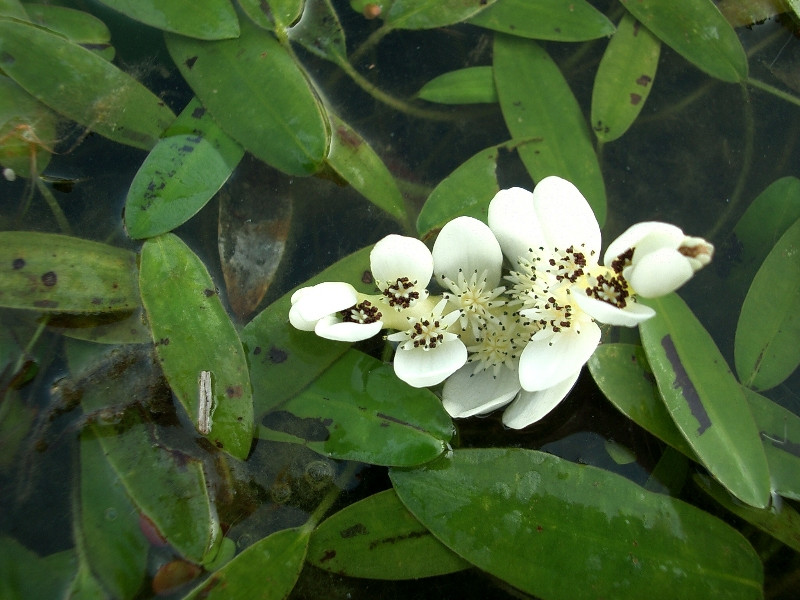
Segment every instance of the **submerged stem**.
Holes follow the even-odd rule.
[[[67,234],[71,234],[71,228],[67,219],[56,199],[41,179],[40,177],[36,176],[34,180],[39,191],[45,199],[59,226],[63,233]]]
[[[771,94],[790,103],[800,106],[800,98],[771,85],[756,79],[749,77],[744,81],[749,85],[756,88]]]

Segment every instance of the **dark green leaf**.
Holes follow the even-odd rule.
[[[595,78],[592,94],[591,119],[592,127],[599,141],[604,142],[612,141],[623,135],[638,116],[649,94],[656,72],[660,51],[660,41],[630,15],[626,15],[621,21],[600,62]]]
[[[135,310],[140,304],[136,275],[136,256],[129,251],[96,242],[55,234],[35,232],[5,231],[0,234],[0,305],[12,308],[22,308],[40,311],[76,313],[94,313]]]
[[[244,598],[251,600],[281,600],[287,597],[293,588],[303,566],[310,531],[302,527],[279,531],[253,544],[214,573],[210,577],[184,597],[184,600],[200,599],[207,600],[224,600]]]
[[[743,502],[759,508],[767,507],[770,492],[768,467],[758,431],[742,391],[713,340],[681,299],[675,293],[664,297],[646,301],[656,312],[656,316],[640,324],[642,343],[668,411],[701,462],[722,484]]]
[[[49,163],[56,143],[56,127],[58,116],[8,77],[0,76],[0,165],[13,169],[17,176],[30,177],[32,165],[37,174],[43,172]]]
[[[59,113],[114,141],[145,149],[153,147],[161,132],[176,118],[163,101],[131,77],[94,53],[57,35],[35,26],[15,21],[0,19],[0,68],[31,94]],[[42,73],[51,74],[43,78]]]
[[[331,113],[333,129],[330,152],[326,160],[334,171],[379,208],[385,211],[400,223],[406,223],[408,217],[404,200],[398,189],[393,177],[381,159],[366,141],[352,127]]]
[[[127,232],[133,239],[151,237],[171,230],[182,224],[197,213],[223,185],[243,156],[244,150],[224,133],[205,110],[197,99],[193,99],[164,134],[145,160],[133,180],[127,196],[124,216]]]
[[[452,104],[497,103],[498,99],[495,87],[492,66],[480,66],[461,69],[443,74],[426,83],[418,93],[419,98],[432,102]]]
[[[735,360],[737,372],[743,384],[758,390],[769,389],[783,382],[800,364],[800,271],[800,219],[783,234],[765,260],[753,280],[741,310],[735,336]]]
[[[101,21],[88,13],[56,5],[26,3],[24,6],[31,22],[46,28],[65,37],[73,42],[86,47],[107,60],[113,60],[115,53],[114,48],[111,44],[111,35],[106,25]]]
[[[208,40],[235,38],[239,33],[238,20],[234,9],[229,0],[172,0],[165,2],[158,0],[99,0],[104,4],[136,20],[156,28],[190,37]]]
[[[747,57],[735,31],[710,0],[682,0],[678,2],[671,0],[620,0],[632,15],[665,43],[697,67],[712,76],[728,82],[737,82],[745,80],[748,74]]]
[[[432,191],[419,214],[417,221],[417,230],[422,238],[430,236],[434,231],[441,228],[449,221],[459,216],[471,216],[486,223],[490,201],[499,190],[496,172],[498,155],[504,145],[488,147],[474,155],[458,167]]]
[[[238,4],[253,22],[265,29],[269,30],[280,29],[285,30],[298,20],[303,12],[305,0],[238,0]]]
[[[167,34],[166,39],[170,54],[186,80],[223,129],[258,158],[289,174],[310,175],[319,168],[328,151],[330,140],[329,126],[323,109],[304,72],[289,53],[271,33],[258,28],[244,20],[239,39],[214,42],[207,42]]]
[[[344,30],[330,0],[307,0],[303,13],[302,19],[288,32],[291,40],[302,45],[306,50],[322,58],[344,67],[349,67]]]
[[[314,333],[297,330],[288,323],[292,292],[288,292],[256,316],[242,331],[242,341],[247,349],[251,380],[254,392],[255,412],[258,420],[269,410],[277,406],[305,387],[332,363],[349,349],[349,344],[319,338]],[[325,281],[349,281],[360,291],[373,294],[375,290],[369,270],[369,253],[372,247],[367,247],[337,262],[302,285],[308,286]]]
[[[11,537],[3,536],[0,539],[0,596],[5,600],[27,600],[65,597],[77,566],[76,552],[71,549],[46,556],[41,558]]]
[[[557,175],[574,183],[589,202],[601,227],[605,219],[606,197],[602,175],[592,143],[591,135],[577,101],[557,66],[543,49],[533,41],[505,35],[496,35],[494,47],[494,75],[503,116],[514,140],[541,139],[539,143],[520,146],[518,152],[534,181],[538,181],[549,175]]]
[[[439,540],[478,567],[520,589],[545,600],[575,600],[605,598],[755,598],[761,596],[762,566],[759,558],[742,534],[705,512],[668,496],[648,492],[621,476],[591,466],[574,464],[546,453],[527,449],[460,449],[430,465],[416,470],[391,469],[390,476],[400,500]]]
[[[413,579],[446,574],[467,568],[471,566],[436,539],[402,504],[394,491],[390,489],[368,497],[336,513],[317,527],[312,534],[307,557],[308,562],[319,568],[347,576],[389,580]]]
[[[30,20],[21,2],[17,0],[0,0],[0,16],[7,17],[13,17],[22,20]]]
[[[80,451],[81,470],[80,481],[80,505],[77,509],[76,532],[79,537],[78,549],[94,573],[114,598],[126,599],[134,596],[144,580],[149,546],[140,528],[138,514],[128,497],[122,482],[108,464],[99,441],[88,433],[81,436]]]
[[[380,16],[391,29],[429,29],[447,26],[469,19],[494,4],[496,0],[394,0],[388,10],[383,12]]]
[[[472,24],[516,36],[553,41],[584,41],[611,35],[614,31],[614,26],[604,15],[584,0],[571,0],[567,2],[560,0],[502,0],[468,20]]]
[[[201,372],[210,370],[212,397],[210,430],[205,434],[213,444],[236,457],[244,459],[249,454],[253,433],[253,405],[246,358],[238,335],[217,294],[216,289],[203,263],[179,238],[170,233],[147,240],[142,248],[140,272],[140,287],[157,352],[169,384],[192,422],[201,430],[200,420],[199,379]]]
[[[453,426],[439,399],[427,389],[413,388],[396,377],[392,366],[357,351],[350,350],[302,392],[265,417],[259,436],[276,441],[299,442],[325,456],[380,465],[409,466],[421,464],[432,460],[444,452],[453,433]]]

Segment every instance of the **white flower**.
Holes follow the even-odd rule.
[[[376,284],[388,305],[398,310],[409,309],[428,296],[427,286],[433,273],[433,259],[430,251],[424,243],[415,238],[392,234],[383,238],[375,245],[370,254],[371,271]]]
[[[313,331],[321,337],[332,340],[352,342],[366,339],[377,334],[383,327],[379,310],[367,299],[359,301],[359,295],[351,284],[340,282],[324,282],[313,286],[299,289],[291,297],[292,306],[289,313],[290,322],[296,328],[305,331]]]
[[[461,311],[455,310],[442,315],[448,299],[442,299],[426,317],[408,317],[408,329],[389,335],[387,340],[400,342],[394,360],[394,367],[397,377],[415,387],[425,387],[435,385],[443,381],[462,366],[467,361],[467,350],[464,344],[456,334],[446,331],[458,319]]]
[[[659,222],[644,222],[633,225],[613,242],[605,252],[604,263],[611,266],[627,280],[636,294],[648,298],[663,296],[675,290],[691,278],[694,273],[711,262],[714,250],[713,245],[701,238],[686,236],[681,229],[673,225]]]
[[[464,216],[448,222],[440,232],[432,250],[434,269],[437,280],[448,291],[443,296],[461,310],[460,322],[462,330],[466,331],[469,327],[473,336],[478,337],[480,329],[486,326],[487,322],[493,318],[491,310],[496,310],[506,302],[497,299],[506,288],[499,287],[503,257],[500,245],[487,225],[476,219]]]

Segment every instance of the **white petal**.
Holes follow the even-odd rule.
[[[485,271],[487,275],[487,289],[491,290],[499,285],[503,255],[499,244],[493,233],[485,223],[471,217],[461,216],[447,223],[440,232],[432,250],[434,269],[437,276],[443,275],[456,282],[460,270],[467,279],[476,272],[480,275]]]
[[[673,225],[661,222],[641,222],[631,226],[610,244],[605,253],[603,261],[603,265],[610,266],[611,262],[629,249],[634,248],[641,249],[640,254],[662,247],[677,248],[685,236],[681,229]]]
[[[427,351],[421,348],[417,348],[409,350],[398,350],[395,355],[394,362],[395,373],[402,380],[414,387],[427,387],[440,383],[464,365],[467,359],[467,350],[460,338],[443,343],[432,350]]]
[[[547,341],[529,341],[520,357],[520,385],[526,391],[540,391],[551,387],[562,381],[580,369],[592,355],[600,340],[600,329],[594,322],[583,323],[580,335],[573,332],[555,334]]]
[[[474,373],[475,368],[474,363],[467,363],[446,380],[442,392],[442,399],[445,410],[454,418],[463,418],[475,415],[487,413],[510,402],[519,391],[520,388],[517,371],[503,367],[495,378],[491,369]]]
[[[427,287],[433,272],[433,257],[425,244],[416,238],[392,234],[380,240],[371,251],[370,256],[371,271],[375,280],[393,283],[399,278],[406,277],[412,282],[416,281],[422,288]]]
[[[596,298],[588,297],[582,289],[572,288],[570,293],[580,308],[596,320],[609,325],[633,327],[655,315],[655,310],[647,306],[628,300],[626,307],[622,309]]]
[[[566,396],[574,385],[580,373],[580,369],[564,380],[545,390],[534,392],[520,392],[519,396],[511,403],[505,411],[502,419],[505,426],[515,429],[521,429],[540,420],[555,408]]]
[[[675,290],[691,278],[694,272],[690,263],[685,256],[681,255],[678,251],[665,248],[647,254],[637,261],[632,268],[626,271],[626,278],[636,293],[644,298],[653,298],[665,295]]]
[[[383,323],[379,321],[372,323],[366,323],[344,322],[335,315],[332,315],[321,318],[316,324],[314,328],[315,333],[320,337],[337,341],[354,342],[367,339],[379,333],[383,327]]]
[[[520,257],[527,257],[529,248],[537,248],[545,242],[544,235],[540,227],[533,203],[533,194],[521,188],[516,187],[499,191],[494,197],[490,203],[488,211],[488,224],[499,243],[505,256],[515,265]]]
[[[308,331],[313,330],[317,321],[323,317],[355,305],[357,301],[357,293],[351,284],[340,282],[324,282],[311,287],[302,288],[294,293],[291,299],[292,303],[289,315],[291,324],[301,330]]]
[[[573,244],[577,248],[581,244],[586,251],[600,252],[601,234],[597,220],[590,206],[578,189],[571,182],[556,176],[550,176],[539,181],[533,192],[533,204],[541,228],[544,234],[547,249],[557,248],[562,251]]]

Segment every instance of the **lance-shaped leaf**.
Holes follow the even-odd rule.
[[[468,568],[469,564],[437,540],[402,504],[394,491],[390,489],[368,497],[334,514],[316,528],[312,535],[308,550],[307,561],[319,568],[347,576],[389,580],[414,579],[446,574]]]
[[[210,40],[233,38],[239,34],[238,18],[230,0],[172,0],[165,2],[158,0],[99,0],[104,4],[139,22],[164,30],[195,38]]]
[[[682,0],[678,2],[671,0],[620,0],[631,14],[665,43],[697,67],[712,76],[728,82],[739,82],[747,78],[748,72],[747,57],[736,33],[711,0]]]
[[[494,4],[496,0],[394,0],[389,8],[380,15],[384,20],[387,26],[393,29],[429,29],[447,26],[467,20]]]
[[[189,417],[214,445],[238,458],[246,458],[250,449],[253,433],[253,413],[252,396],[245,354],[236,331],[217,294],[216,289],[203,263],[179,238],[170,233],[146,240],[141,252],[140,281],[141,293],[159,359],[170,386]],[[210,405],[203,401],[199,381],[202,372],[210,372]],[[204,417],[208,417],[208,426],[204,425]]]
[[[11,168],[19,176],[30,177],[32,168],[37,174],[44,171],[50,161],[54,147],[57,142],[56,131],[58,116],[8,77],[0,76],[0,165],[5,168]]]
[[[229,177],[244,154],[242,147],[221,130],[195,97],[186,107],[151,151],[135,176],[127,195],[124,217],[126,230],[132,238],[151,237],[174,229],[196,214],[220,188]]]
[[[740,386],[732,374],[718,348],[709,335],[679,296],[671,295],[647,301],[657,314],[640,325],[643,346],[668,411],[701,462],[727,489],[745,503],[760,508],[767,506],[770,492],[768,467],[758,431]]]
[[[11,308],[22,308],[43,311],[78,313],[96,313],[134,310],[140,305],[136,274],[136,256],[130,251],[100,243],[62,235],[36,232],[0,231],[0,305]]]
[[[365,197],[379,208],[385,211],[400,223],[405,223],[408,219],[405,203],[393,177],[380,158],[366,141],[349,125],[331,113],[333,129],[330,153],[326,160],[330,167]]]
[[[287,33],[292,41],[301,45],[311,53],[341,66],[346,69],[351,68],[347,56],[345,33],[337,14],[331,3],[331,0],[307,0],[303,9],[302,19]]]
[[[290,291],[257,315],[242,331],[242,341],[247,349],[251,380],[253,385],[255,412],[259,419],[267,412],[304,388],[338,358],[348,350],[349,344],[329,340],[318,337],[312,332],[300,331],[290,325],[288,318],[293,290]],[[375,293],[375,288],[369,268],[369,253],[372,247],[367,247],[341,260],[303,284],[308,286],[325,281],[340,281],[351,282],[357,290],[366,293]]]
[[[418,94],[419,98],[432,102],[448,104],[496,103],[498,99],[495,87],[492,67],[486,66],[479,66],[455,70],[441,75],[426,83],[420,90]]]
[[[71,41],[83,46],[107,60],[114,60],[115,50],[111,43],[111,35],[107,26],[100,20],[89,13],[61,6],[54,5],[25,3],[25,8],[31,22],[46,28],[65,37]]]
[[[453,426],[439,399],[427,389],[413,388],[397,378],[391,366],[355,350],[350,350],[307,388],[274,411],[267,414],[259,431],[259,437],[275,441],[298,442],[325,456],[380,465],[411,466],[431,461],[444,452],[453,433]]]
[[[744,537],[731,527],[696,507],[664,495],[649,492],[619,475],[590,466],[575,464],[533,449],[459,449],[428,466],[412,470],[391,469],[390,474],[396,492],[408,509],[442,542],[476,566],[526,592],[546,600],[594,600],[598,598],[634,598],[719,597],[749,599],[761,596],[762,562]]]
[[[42,557],[27,548],[13,538],[3,535],[0,539],[0,597],[11,599],[46,598],[60,598],[67,597],[67,593],[78,562],[74,549],[66,550]]]
[[[626,15],[620,22],[617,30],[611,39],[598,67],[592,92],[591,119],[592,128],[600,142],[607,142],[615,140],[624,134],[639,114],[649,94],[656,72],[660,51],[660,41],[630,15]]]
[[[5,17],[13,17],[22,20],[29,20],[28,15],[21,2],[17,0],[0,0],[0,16]]]
[[[301,527],[282,530],[258,541],[247,548],[185,596],[183,600],[226,600],[234,598],[244,598],[270,600],[280,600],[287,597],[295,585],[303,566],[310,533],[309,529]]]
[[[606,194],[601,171],[592,143],[591,135],[578,103],[556,64],[540,46],[530,40],[504,35],[496,35],[494,47],[494,75],[501,108],[507,127],[515,140],[541,139],[540,143],[519,146],[518,153],[534,181],[538,181],[549,175],[557,175],[574,183],[590,204],[599,223],[604,223],[606,208]]]
[[[238,0],[238,4],[251,20],[260,27],[269,30],[285,30],[297,21],[304,12],[305,0]]]
[[[584,0],[571,0],[567,2],[560,0],[502,0],[471,18],[469,23],[497,31],[517,36],[545,40],[570,42],[590,40],[614,34],[614,26],[604,15]]]
[[[800,220],[797,220],[780,238],[764,261],[752,282],[740,313],[735,340],[735,357],[736,369],[743,384],[758,390],[770,389],[784,381],[800,364],[800,277]]]
[[[0,19],[0,68],[31,94],[57,112],[114,141],[147,150],[154,145],[162,131],[175,119],[174,115],[164,102],[133,78],[96,54],[51,32],[23,22]]]
[[[322,107],[304,72],[289,53],[271,33],[259,28],[247,21],[243,21],[241,35],[238,39],[209,42],[168,34],[166,40],[170,54],[184,77],[201,101],[224,130],[258,158],[289,174],[306,175],[314,173],[320,166],[328,151],[330,140],[329,126]]]

